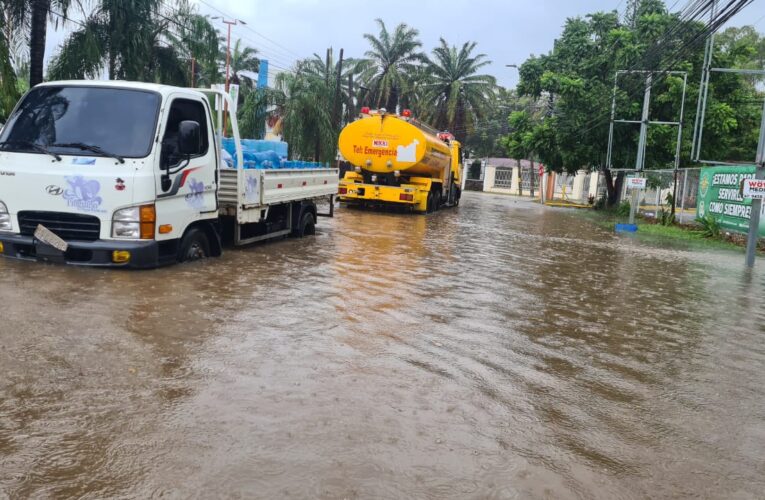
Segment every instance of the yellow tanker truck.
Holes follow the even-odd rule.
[[[361,117],[344,128],[339,137],[339,149],[343,157],[354,166],[354,170],[348,171],[340,182],[338,193],[339,200],[350,204],[380,206],[384,205],[408,207],[415,212],[428,213],[445,206],[457,206],[460,199],[460,144],[449,133],[439,133],[412,118],[409,110],[404,110],[401,115],[387,113],[384,109],[377,111],[362,108]]]

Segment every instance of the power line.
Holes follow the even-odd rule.
[[[669,71],[690,49],[694,48],[703,36],[715,31],[737,13],[750,4],[754,0],[730,0],[720,12],[717,18],[712,20],[701,29],[694,33],[689,30],[693,29],[689,25],[694,21],[708,13],[715,0],[692,0],[683,12],[692,12],[694,16],[690,19],[685,19],[681,16],[678,22],[687,25],[683,30],[678,32],[676,27],[670,30],[670,34],[677,35],[688,33],[692,33],[692,37],[671,54],[666,63],[664,69],[657,67],[654,71],[658,76],[652,86],[654,86],[667,77]],[[639,62],[628,69],[635,70],[642,64],[649,69],[657,64],[661,64],[663,43],[668,36],[663,36],[644,56]],[[602,125],[610,116],[610,112],[607,111],[585,123],[581,134],[586,133]],[[637,92],[642,92],[646,89],[641,85],[627,93],[629,97],[634,97]]]
[[[282,66],[290,66],[294,61],[284,62],[280,57],[276,57],[264,52],[262,48],[256,45],[252,46],[261,54],[265,55],[269,61],[275,61]],[[160,17],[184,30],[188,28],[175,19],[169,18],[162,13],[158,13],[159,17]],[[164,7],[173,15],[179,14],[179,11],[175,10],[164,2],[160,1],[160,5]],[[242,39],[255,45],[255,42],[247,37],[242,36],[239,34],[238,38]]]
[[[302,57],[296,53],[283,45],[260,33],[255,30],[248,25],[243,25],[248,29],[258,36],[266,40],[290,53],[299,60]],[[204,0],[197,0],[201,3],[214,10],[224,16],[231,18],[236,18],[228,14]]]

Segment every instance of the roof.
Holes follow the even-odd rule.
[[[485,163],[489,166],[498,167],[518,167],[518,160],[511,158],[487,158]],[[531,168],[531,161],[524,159],[520,160],[520,164],[522,168]]]
[[[105,87],[151,91],[157,92],[163,95],[166,95],[174,91],[180,90],[213,92],[209,89],[193,89],[181,87],[177,87],[153,83],[116,80],[64,80],[60,81],[52,81],[39,84],[40,87],[51,86],[82,86]]]

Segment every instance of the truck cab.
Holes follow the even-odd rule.
[[[213,111],[210,96],[198,90],[143,83],[104,81],[66,81],[45,83],[31,89],[18,104],[0,133],[0,254],[7,257],[85,265],[145,268],[222,254],[222,209],[219,197],[221,174],[221,110]],[[257,193],[252,203],[259,208],[259,217],[249,217],[248,224],[265,223],[269,212],[286,212],[294,219],[292,205],[287,210],[261,205]],[[282,200],[282,204],[310,205],[312,198],[324,195],[315,191],[307,199],[299,192]],[[243,163],[236,118],[232,113],[231,121],[240,167]],[[235,181],[234,196],[252,196],[251,188]],[[222,102],[229,97],[220,91],[215,98]],[[284,227],[295,229],[292,219]]]

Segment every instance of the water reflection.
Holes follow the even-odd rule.
[[[467,195],[461,208],[426,217],[343,210],[312,239],[282,241],[227,253],[222,259],[138,274],[48,266],[0,260],[0,303],[7,305],[0,328],[0,491],[13,497],[214,496],[329,498],[686,497],[757,497],[764,488],[762,443],[765,414],[765,349],[761,344],[763,279],[742,272],[740,255],[661,247],[613,235],[580,217],[500,197]]]

